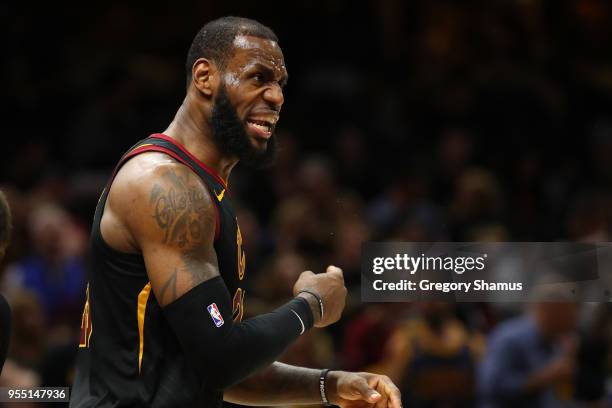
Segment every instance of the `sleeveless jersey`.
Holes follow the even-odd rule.
[[[90,265],[75,378],[70,407],[216,407],[222,403],[222,391],[210,389],[201,382],[192,367],[194,363],[182,349],[151,289],[142,255],[118,252],[105,242],[100,231],[100,224],[111,184],[120,167],[131,158],[139,154],[152,151],[165,153],[194,171],[205,184],[217,211],[217,221],[214,246],[217,256],[220,273],[233,297],[234,321],[241,321],[243,314],[244,292],[241,288],[245,273],[245,256],[242,249],[242,237],[223,180],[173,139],[163,134],[155,134],[134,145],[120,160],[96,207],[90,240]]]

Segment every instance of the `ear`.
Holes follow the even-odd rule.
[[[213,90],[217,87],[219,79],[219,72],[215,64],[211,61],[205,58],[201,58],[196,60],[192,68],[192,83],[201,93],[207,96],[211,96],[213,94]]]

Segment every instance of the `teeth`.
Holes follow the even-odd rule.
[[[269,132],[270,130],[270,126],[263,125],[250,121],[249,122],[251,125],[256,127],[266,132]]]
[[[276,121],[266,120],[248,120],[248,122],[255,124],[271,127],[275,122]]]

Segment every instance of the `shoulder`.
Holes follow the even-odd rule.
[[[530,318],[523,316],[519,317],[513,318],[502,323],[491,333],[490,340],[491,345],[496,345],[499,347],[512,347],[529,341],[533,336],[535,328]]]
[[[206,196],[206,187],[202,181],[193,171],[183,164],[162,153],[154,152],[149,152],[137,156],[129,160],[118,172],[112,184],[109,194],[109,203],[119,203],[120,207],[142,203],[143,198],[151,198],[157,196],[162,189],[172,190],[176,193],[189,191]]]
[[[213,204],[205,184],[192,170],[183,164],[162,153],[148,151],[131,159],[120,169],[112,183],[109,193],[107,205],[126,225],[141,229],[173,219],[184,212],[197,211],[204,214],[213,212]]]

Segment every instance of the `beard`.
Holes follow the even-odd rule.
[[[218,94],[214,101],[211,117],[211,124],[213,139],[223,155],[237,157],[240,161],[251,167],[262,168],[272,164],[276,155],[276,139],[274,131],[267,142],[266,147],[262,150],[256,148],[252,143],[247,133],[245,124],[240,119],[235,108],[230,101],[224,84],[222,84]]]

